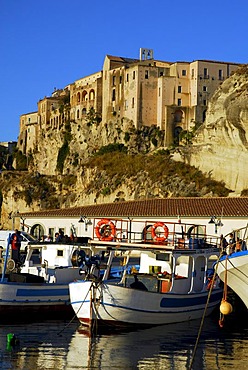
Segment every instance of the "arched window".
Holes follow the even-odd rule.
[[[82,99],[83,101],[87,101],[88,100],[88,96],[87,91],[83,91],[82,94]]]
[[[94,100],[95,98],[95,94],[94,90],[91,90],[89,94],[90,100]]]
[[[36,225],[33,225],[30,231],[30,234],[34,236],[37,240],[41,240],[43,235],[45,234],[43,226],[39,224],[34,224]]]
[[[79,119],[80,115],[80,113],[78,109],[77,111],[77,119]]]
[[[174,122],[182,122],[183,116],[183,112],[180,110],[176,110],[174,114]]]
[[[80,92],[78,92],[77,95],[77,102],[80,102],[81,98]]]
[[[86,108],[83,108],[82,111],[82,116],[86,115]]]

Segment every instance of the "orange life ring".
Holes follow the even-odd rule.
[[[159,242],[165,242],[163,241],[167,240],[169,234],[169,230],[167,226],[162,222],[156,222],[152,227],[151,231],[151,235],[154,241]],[[156,232],[156,231],[158,227],[159,227],[163,229],[162,235],[158,236]]]
[[[101,219],[97,224],[95,228],[95,233],[99,240],[107,241],[111,241],[115,238],[116,232],[116,228],[112,221],[111,221],[108,219]]]

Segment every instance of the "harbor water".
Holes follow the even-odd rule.
[[[27,323],[0,324],[0,369],[45,370],[103,369],[180,370],[188,369],[201,370],[229,370],[233,369],[246,370],[248,361],[248,328],[247,315],[225,319],[224,327],[220,328],[217,315],[215,315],[204,319],[201,331],[200,329],[202,321],[196,320],[177,324],[160,326],[147,329],[132,330],[127,332],[104,333],[91,336],[80,326],[77,320],[69,321],[51,321]]]

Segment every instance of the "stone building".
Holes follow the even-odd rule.
[[[80,125],[86,124],[87,114],[91,109],[102,118],[102,122],[106,125],[109,121],[124,120],[131,122],[136,129],[145,126],[155,125],[165,132],[165,140],[164,145],[168,146],[177,140],[181,131],[187,131],[204,121],[209,100],[219,85],[240,66],[235,63],[231,63],[203,60],[198,60],[190,62],[176,62],[158,61],[153,58],[153,50],[147,49],[140,49],[140,59],[125,58],[107,55],[104,61],[103,70],[78,80],[61,90],[55,90],[51,97],[46,97],[38,102],[38,113],[23,114],[20,119],[20,135],[18,143],[19,148],[26,154],[34,149],[38,129],[44,128],[51,129],[60,129],[68,119]]]

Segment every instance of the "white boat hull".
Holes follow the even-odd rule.
[[[69,284],[71,304],[80,322],[85,325],[90,325],[95,319],[100,323],[110,323],[114,325],[128,324],[131,325],[160,325],[186,321],[201,318],[204,312],[208,295],[208,291],[200,293],[181,294],[169,293],[159,293],[143,291],[116,285],[102,283],[97,287],[90,281],[78,281]],[[222,289],[217,289],[212,292],[207,309],[206,314],[209,315],[220,301],[222,296]]]
[[[71,314],[73,312],[70,308],[69,299],[69,291],[68,284],[32,284],[22,283],[4,282],[0,284],[0,320],[11,318],[13,319],[22,318],[29,318],[38,314],[45,315],[47,317],[58,317],[59,314],[63,315],[67,312]]]
[[[217,273],[220,279],[224,282],[226,282],[229,287],[237,294],[244,303],[248,309],[248,250],[245,251],[237,252],[230,255],[224,256],[220,259],[219,263],[216,266]]]

